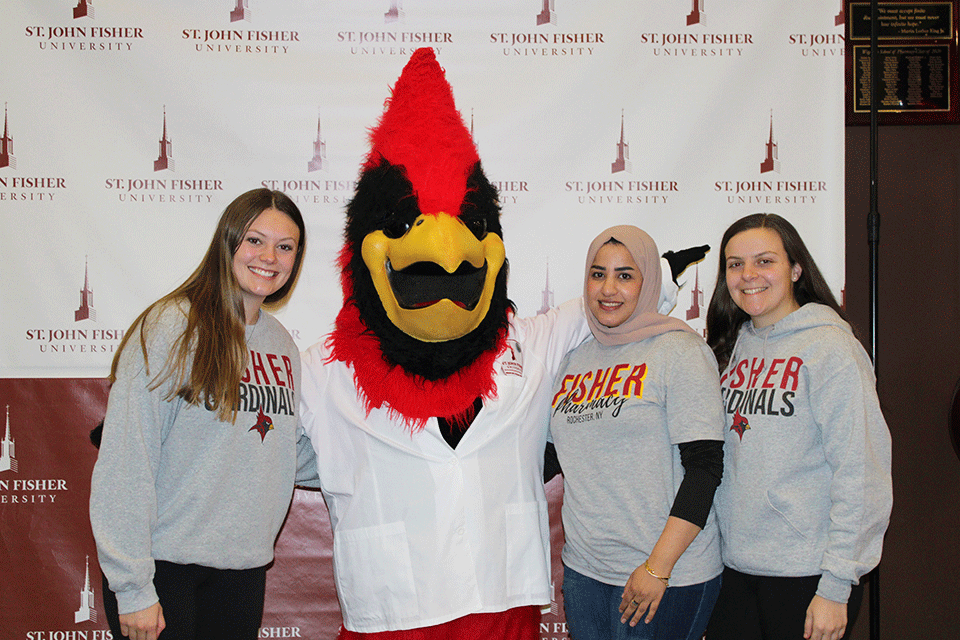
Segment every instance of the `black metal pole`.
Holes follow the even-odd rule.
[[[878,207],[878,107],[880,99],[880,64],[878,48],[879,16],[878,18],[878,0],[871,0],[871,71],[870,132],[870,210],[867,218],[869,251],[869,327],[870,351],[874,366],[875,374],[879,377],[877,344],[878,324],[878,258],[880,217]],[[871,640],[880,640],[880,566],[871,571],[869,597],[869,627]]]

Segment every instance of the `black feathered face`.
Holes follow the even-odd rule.
[[[353,255],[347,268],[353,282],[353,298],[366,325],[377,334],[389,360],[430,379],[446,377],[495,343],[498,330],[506,324],[506,309],[513,307],[506,297],[506,266],[496,189],[487,181],[478,162],[468,179],[466,196],[459,212],[422,212],[403,169],[384,160],[377,166],[363,171],[354,197],[347,209],[346,239]],[[435,347],[424,352],[424,343],[432,343]]]

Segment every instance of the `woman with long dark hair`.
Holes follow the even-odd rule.
[[[847,603],[854,585],[878,563],[891,508],[890,436],[879,406],[872,366],[799,234],[791,224],[776,214],[753,214],[736,221],[723,235],[717,281],[707,314],[708,342],[719,362],[726,420],[724,455],[726,472],[716,498],[724,565],[723,584],[707,633],[709,640],[739,640],[743,638],[834,640],[843,636],[850,614]]]
[[[105,611],[114,636],[142,640],[177,638],[256,638],[262,615],[266,565],[272,561],[274,541],[289,505],[296,471],[300,369],[299,351],[287,331],[260,306],[285,301],[297,280],[305,249],[305,226],[297,206],[282,192],[256,188],[238,197],[225,208],[202,263],[184,283],[141,313],[124,336],[111,365],[111,387],[99,455],[92,477],[90,516],[104,578]]]

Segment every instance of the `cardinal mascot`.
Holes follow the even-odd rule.
[[[590,334],[578,299],[532,319],[517,319],[506,291],[507,271],[497,192],[485,176],[472,138],[455,106],[452,91],[431,49],[418,49],[404,68],[370,137],[370,148],[349,206],[340,263],[343,302],[331,335],[304,353],[301,418],[316,453],[319,482],[329,510],[333,533],[333,564],[343,620],[340,638],[534,640],[539,636],[540,607],[551,600],[549,526],[542,472],[552,381],[564,356]]]

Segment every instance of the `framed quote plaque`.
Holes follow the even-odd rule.
[[[878,75],[878,124],[939,124],[960,122],[958,110],[958,66],[957,62],[958,0],[924,2],[878,2],[878,53],[880,60]],[[847,124],[869,124],[872,95],[871,60],[871,3],[848,0],[846,7],[845,39]]]

